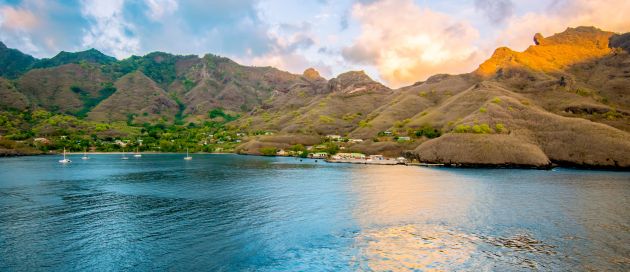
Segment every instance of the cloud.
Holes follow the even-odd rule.
[[[169,15],[175,12],[178,7],[178,3],[174,0],[146,0],[145,2],[148,7],[147,15],[151,20],[157,21],[161,19],[165,16]]]
[[[491,22],[496,23],[501,23],[512,16],[514,12],[514,3],[510,0],[475,0],[474,4],[476,9],[481,11],[489,18]]]
[[[131,54],[137,52],[140,48],[140,42],[133,32],[133,25],[124,20],[123,14],[124,0],[110,0],[106,1],[92,0],[84,0],[81,11],[84,16],[90,20],[91,25],[85,32],[82,45],[85,47],[94,47],[114,56],[118,58],[122,58],[127,57]]]
[[[312,61],[305,57],[304,52],[311,49],[316,50],[316,42],[311,32],[313,27],[308,23],[303,22],[300,24],[282,24],[272,28],[267,33],[274,42],[269,51],[264,54],[256,56],[251,55],[239,58],[243,63],[259,66],[271,66],[296,73],[300,73],[308,68],[315,67],[323,76],[329,76],[333,73],[330,66],[320,61]]]
[[[0,15],[2,23],[1,22],[2,27],[15,30],[28,30],[33,28],[37,26],[40,22],[33,13],[27,10],[19,8],[15,8],[8,6],[0,8]]]
[[[575,0],[571,1],[563,0],[556,0],[551,2],[543,11],[537,12],[529,12],[518,16],[514,16],[506,21],[506,26],[500,32],[497,44],[506,45],[516,50],[523,50],[528,46],[532,44],[532,38],[534,34],[539,32],[546,36],[563,31],[568,27],[587,26],[595,26],[601,29],[616,32],[626,32],[630,31],[630,20],[626,17],[630,12],[630,1],[624,0],[590,1],[592,0]]]
[[[73,50],[80,49],[81,41],[80,37],[82,28],[86,23],[79,11],[74,0],[62,1],[25,0],[14,3],[0,1],[0,39],[10,47],[17,48],[26,53],[31,54],[37,57],[50,57],[62,50]]]
[[[477,48],[473,44],[479,36],[478,31],[465,21],[454,19],[445,14],[417,6],[412,0],[384,0],[366,4],[357,3],[353,8],[352,15],[361,25],[361,32],[351,45],[343,49],[343,57],[352,63],[375,65],[381,78],[391,85],[400,86],[424,79],[436,73],[456,73],[470,71],[478,62]]]

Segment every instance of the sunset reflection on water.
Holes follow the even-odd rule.
[[[351,261],[362,270],[389,271],[416,269],[424,271],[439,271],[441,267],[451,267],[465,263],[477,247],[474,243],[478,238],[437,224],[441,219],[446,220],[463,217],[469,205],[474,199],[474,193],[465,193],[452,180],[456,176],[429,169],[400,166],[395,168],[387,167],[372,167],[358,168],[352,177],[353,190],[357,198],[353,212],[355,219],[364,230],[355,237],[355,246],[360,253]]]

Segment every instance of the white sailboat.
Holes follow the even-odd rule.
[[[64,147],[63,154],[63,159],[58,161],[60,162],[59,163],[65,164],[73,162],[71,160],[66,158],[66,152]]]
[[[139,148],[137,147],[136,153],[134,155],[135,158],[139,158],[142,157],[142,154],[139,153]]]
[[[193,157],[189,156],[189,152],[187,147],[187,150],[186,157],[184,157],[184,160],[192,160],[192,158]]]
[[[124,148],[123,150],[121,160],[128,160],[128,158],[125,154]]]
[[[86,149],[84,149],[84,154],[82,158],[80,159],[85,160],[89,160],[89,157],[88,157]]]

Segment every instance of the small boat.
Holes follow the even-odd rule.
[[[187,147],[187,150],[186,157],[184,157],[184,160],[192,160],[192,158],[193,157],[189,156],[189,152]]]
[[[60,162],[59,163],[65,164],[73,162],[71,160],[66,158],[66,152],[64,147],[63,154],[63,159],[58,161]]]
[[[80,159],[85,160],[89,160],[89,158],[87,154],[86,149],[84,151],[84,156]]]
[[[136,153],[134,155],[135,158],[138,158],[142,157],[142,154],[139,153],[139,148],[137,148]]]
[[[123,150],[121,160],[128,160],[129,159],[125,154],[124,148]]]

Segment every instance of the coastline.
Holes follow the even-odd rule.
[[[451,168],[488,169],[519,169],[542,170],[551,170],[555,168],[561,168],[585,170],[604,171],[618,171],[625,172],[630,171],[630,167],[619,167],[577,164],[558,161],[554,161],[547,165],[542,165],[538,166],[534,165],[512,164],[494,164],[472,163],[452,163],[430,162],[409,162],[401,163],[394,159],[388,159],[380,161],[356,160],[343,160],[317,159],[329,163],[352,164],[375,165],[400,165],[422,167]],[[234,152],[198,152],[189,154],[194,155],[238,155],[249,156],[272,157],[292,157],[290,156],[271,156],[252,154],[245,154]],[[60,155],[61,153],[16,153],[8,153],[0,154],[0,158],[32,156],[47,156]],[[147,155],[174,154],[187,154],[184,152],[157,152],[152,151],[148,152],[141,152],[138,154]],[[122,155],[124,152],[87,152],[88,155]],[[66,155],[83,155],[85,152],[67,152]],[[125,152],[124,154],[132,155],[136,152]],[[316,160],[310,158],[303,159]]]

